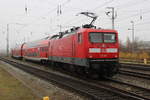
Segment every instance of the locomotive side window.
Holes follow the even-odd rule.
[[[82,41],[82,34],[80,32],[78,35],[78,43],[81,43]]]
[[[106,33],[108,34],[104,34],[104,43],[112,43],[116,42],[116,38],[115,34],[111,33],[112,34]]]
[[[103,42],[102,33],[95,32],[91,32],[89,35],[90,42],[95,43],[102,43]]]

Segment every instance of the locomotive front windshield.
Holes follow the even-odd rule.
[[[116,34],[115,33],[111,33],[97,32],[90,32],[89,37],[90,42],[95,43],[112,43],[116,42]]]
[[[104,34],[104,43],[112,43],[116,41],[115,36],[115,34],[109,33],[110,34],[106,33],[108,34]]]
[[[95,43],[102,43],[103,42],[102,35],[101,33],[96,33],[92,32],[91,34],[90,32],[90,42]]]

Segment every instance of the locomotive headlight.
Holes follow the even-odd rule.
[[[119,56],[115,55],[116,58]]]
[[[101,49],[99,48],[89,48],[89,53],[100,53],[101,51]]]
[[[117,53],[118,51],[118,49],[116,48],[109,48],[105,50],[109,53]]]

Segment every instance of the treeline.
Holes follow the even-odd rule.
[[[124,43],[121,41],[120,42],[120,58],[133,59],[150,59],[150,41],[142,41],[137,38],[134,38],[136,39],[132,42],[129,38],[129,36]]]

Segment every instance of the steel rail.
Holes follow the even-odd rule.
[[[124,82],[118,80],[107,78],[107,80],[108,80],[115,83],[129,86],[130,87],[132,87],[140,91],[137,92],[140,92],[141,94],[141,92],[145,94],[143,95],[149,96],[150,97],[150,89],[142,87],[132,84]],[[143,97],[147,100],[149,100],[150,98],[145,97]],[[140,96],[138,97],[142,97],[144,96]],[[135,95],[139,96],[136,94],[135,94]],[[148,95],[146,95],[146,94],[147,94]]]
[[[121,68],[124,68],[135,69],[139,70],[150,71],[150,65],[146,65],[136,64],[129,64],[121,63]]]
[[[132,76],[136,77],[150,80],[150,74],[146,74],[138,72],[133,71],[135,72],[131,71],[129,71],[121,69],[119,70],[119,74],[127,75],[128,76]]]

